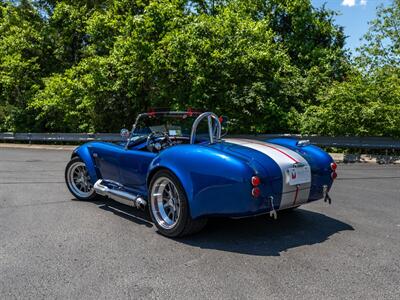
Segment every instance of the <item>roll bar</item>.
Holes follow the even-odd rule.
[[[215,142],[215,140],[218,141],[221,139],[221,133],[222,129],[217,115],[211,112],[205,112],[201,114],[201,115],[197,117],[192,126],[190,138],[190,144],[194,144],[196,139],[196,136],[197,128],[200,123],[203,119],[207,117],[208,121],[208,126],[209,136],[210,142],[211,144]],[[216,126],[214,129],[213,123],[213,119],[214,119]],[[216,136],[213,135],[216,130]]]

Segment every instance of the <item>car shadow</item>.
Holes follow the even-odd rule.
[[[320,213],[302,209],[297,209],[290,212],[278,213],[278,219],[274,220],[267,215],[240,219],[220,218],[211,218],[205,228],[199,233],[186,237],[173,239],[177,242],[203,249],[211,249],[244,254],[264,256],[279,256],[281,252],[294,248],[306,245],[311,245],[321,243],[329,239],[329,237],[342,231],[355,230],[352,226],[339,220],[332,218]],[[148,227],[154,227],[148,212],[124,205],[109,199],[102,199],[92,202],[102,209],[108,211],[133,222]]]
[[[251,218],[241,219],[230,219],[224,218],[212,219],[203,231],[195,235],[180,239],[176,239],[176,241],[200,248],[209,249],[253,255],[266,256],[279,256],[280,253],[296,247],[321,243],[327,240],[332,235],[342,231],[351,230],[355,230],[352,226],[343,222],[327,216],[323,214],[302,209],[298,209],[291,212],[278,214],[278,219],[274,220],[265,215]]]
[[[95,204],[101,209],[110,212],[114,213],[116,215],[138,224],[143,225],[147,227],[153,227],[153,223],[151,222],[150,217],[147,210],[140,210],[120,203],[107,198],[102,199],[91,202]]]

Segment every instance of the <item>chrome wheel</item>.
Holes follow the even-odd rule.
[[[170,229],[174,227],[178,222],[180,215],[180,199],[178,191],[175,185],[169,178],[165,177],[158,177],[152,186],[150,195],[151,201],[151,207],[152,213],[156,221],[162,228],[166,229]]]
[[[94,192],[93,186],[90,180],[90,177],[87,171],[87,169],[84,163],[80,161],[75,161],[69,168],[67,172],[67,182],[72,192],[78,197],[83,198],[87,198],[91,196]]]

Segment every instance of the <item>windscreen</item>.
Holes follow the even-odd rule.
[[[185,113],[174,114],[174,113],[158,113],[151,115],[144,115],[138,119],[135,127],[134,134],[138,136],[147,135],[153,132],[162,132],[167,133],[171,137],[190,137],[192,127],[193,123],[200,114],[194,114],[190,115]],[[208,134],[208,127],[206,119],[205,122],[200,123],[197,129],[197,135],[201,136]]]

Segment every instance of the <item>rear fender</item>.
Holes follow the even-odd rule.
[[[252,168],[242,161],[210,147],[198,145],[178,145],[161,151],[159,156],[154,159],[150,165],[148,172],[147,179],[148,184],[157,169],[164,168],[173,172],[179,179],[187,195],[191,217],[196,218],[204,215],[221,214],[228,214],[231,212],[244,210],[248,204],[244,199],[247,199],[251,192],[249,181],[254,172]]]

